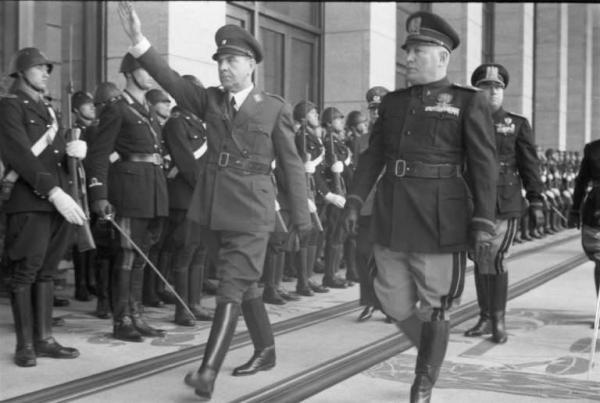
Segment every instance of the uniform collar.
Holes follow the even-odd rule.
[[[493,113],[492,115],[494,119],[495,120],[503,118],[507,113],[501,106],[499,109],[494,112]]]
[[[247,88],[242,90],[236,93],[229,92],[228,94],[228,98],[229,102],[231,102],[231,98],[235,98],[236,106],[236,111],[239,111],[243,103],[254,88],[254,84],[252,84]]]

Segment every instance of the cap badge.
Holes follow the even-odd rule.
[[[417,34],[420,32],[421,22],[421,17],[415,17],[409,22],[408,27],[408,33],[411,34]]]
[[[375,95],[374,97],[373,95],[373,99],[372,102],[375,102],[380,103],[381,101],[381,97],[379,95]]]
[[[227,43],[227,39],[223,39],[221,42],[221,45],[225,45]]]
[[[262,98],[261,94],[254,94],[253,97],[256,103],[257,102],[262,102]]]
[[[444,105],[450,104],[453,98],[453,97],[451,94],[447,93],[442,93],[438,95],[437,100],[438,103]]]
[[[487,66],[486,71],[486,79],[491,80],[499,80],[501,81],[499,77],[498,68],[495,66]]]

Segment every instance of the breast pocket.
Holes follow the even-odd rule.
[[[462,139],[460,135],[460,126],[458,116],[448,113],[440,113],[432,117],[432,121],[430,135],[433,145],[442,148],[455,148],[461,146]]]
[[[247,142],[251,148],[252,152],[255,154],[264,154],[269,153],[272,148],[271,130],[265,125],[253,123],[249,123],[247,130],[246,136],[248,141]]]

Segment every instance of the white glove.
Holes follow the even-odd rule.
[[[316,169],[314,164],[312,161],[308,161],[304,163],[305,171],[306,173],[311,174],[315,173]]]
[[[330,168],[333,173],[342,173],[344,169],[344,165],[343,162],[339,161],[337,161]]]
[[[325,196],[325,200],[329,203],[339,208],[344,208],[346,200],[343,196],[335,194],[335,193],[328,192]]]
[[[281,209],[279,202],[276,199],[275,201],[275,211],[280,211]]]
[[[50,192],[48,199],[65,219],[68,222],[73,224],[82,225],[85,221],[87,219],[84,212],[74,199],[58,187],[54,187]]]
[[[85,159],[87,152],[87,142],[80,140],[73,140],[75,141],[68,142],[66,146],[66,153],[71,157],[79,159]]]
[[[313,213],[317,212],[317,209],[315,204],[313,200],[311,199],[307,199],[308,201],[308,207],[309,213]]]

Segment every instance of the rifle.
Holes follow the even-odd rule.
[[[82,162],[78,159],[73,157],[67,157],[70,176],[71,176],[69,193],[80,206],[88,218],[90,216],[89,211],[86,187],[85,172]],[[70,30],[69,57],[69,79],[66,90],[67,94],[67,109],[66,113],[67,119],[67,141],[71,141],[78,140],[82,130],[73,127],[71,106],[71,98],[73,93],[72,68],[72,24]],[[79,252],[84,252],[90,250],[96,249],[96,247],[89,223],[87,219],[82,226],[75,226],[75,241]]]
[[[308,162],[310,159],[310,155],[307,151],[306,144],[306,127],[307,123],[306,118],[301,119],[300,134],[301,156],[304,163]],[[318,212],[310,212],[311,220],[314,227],[320,232],[324,231],[321,221],[319,217]],[[308,188],[313,192],[316,187],[313,175],[314,174],[306,172],[306,180]]]
[[[332,171],[333,185],[333,190],[335,194],[341,195],[345,195],[345,186],[342,178],[340,173],[336,173]],[[330,167],[332,167],[338,160],[335,150],[333,136],[333,131],[330,129],[328,129],[329,141],[328,146],[329,144],[330,158]]]

